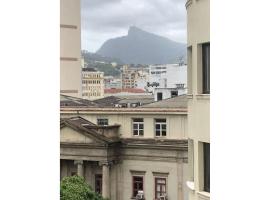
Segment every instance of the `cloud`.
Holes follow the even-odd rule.
[[[186,17],[185,0],[81,0],[82,49],[86,49],[91,51],[95,51],[108,39],[121,36],[126,35],[128,30],[129,26],[134,25],[145,30],[168,38],[178,42],[186,42]]]

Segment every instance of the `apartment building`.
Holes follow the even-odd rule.
[[[123,89],[128,88],[136,88],[136,80],[138,76],[137,70],[131,68],[127,65],[124,65],[122,68],[121,78],[122,80],[122,87]]]
[[[210,199],[210,0],[189,0],[186,2],[187,18],[187,46],[188,68],[188,137],[189,149],[188,147],[189,167],[189,180],[186,184],[190,187],[189,198],[191,200],[203,200]]]
[[[96,71],[95,69],[91,68],[82,68],[82,97],[85,99],[93,100],[103,98],[104,96],[104,72]]]
[[[146,104],[142,106],[134,108],[115,108],[108,98],[106,101],[90,101],[69,97],[61,97],[61,145],[61,178],[75,174],[82,175],[95,191],[112,200],[120,200],[135,199],[138,193],[143,194],[145,199],[154,200],[168,199],[169,200],[188,200],[188,190],[186,184],[188,174],[187,151],[187,101],[186,97],[178,97],[162,101]]]
[[[60,0],[60,93],[63,94],[76,97],[82,97],[81,78],[81,43],[80,10],[80,0]]]

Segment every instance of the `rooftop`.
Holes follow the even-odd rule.
[[[116,89],[105,89],[104,91],[105,95],[107,93],[114,94],[123,92],[124,93],[146,93],[143,89],[133,88],[128,88],[120,89],[114,88]]]
[[[187,108],[187,96],[185,95],[181,95],[176,97],[175,97],[151,103],[143,105],[140,107],[147,108]]]

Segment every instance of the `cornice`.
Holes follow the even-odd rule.
[[[186,4],[185,5],[186,9],[188,9],[188,7],[194,2],[191,0],[187,0]]]

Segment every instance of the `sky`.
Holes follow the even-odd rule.
[[[126,35],[130,26],[135,26],[149,32],[166,37],[174,41],[186,43],[186,11],[185,4],[186,0],[81,0],[81,46],[83,50],[87,50],[91,52],[96,52],[102,45],[105,41],[109,39]]]

